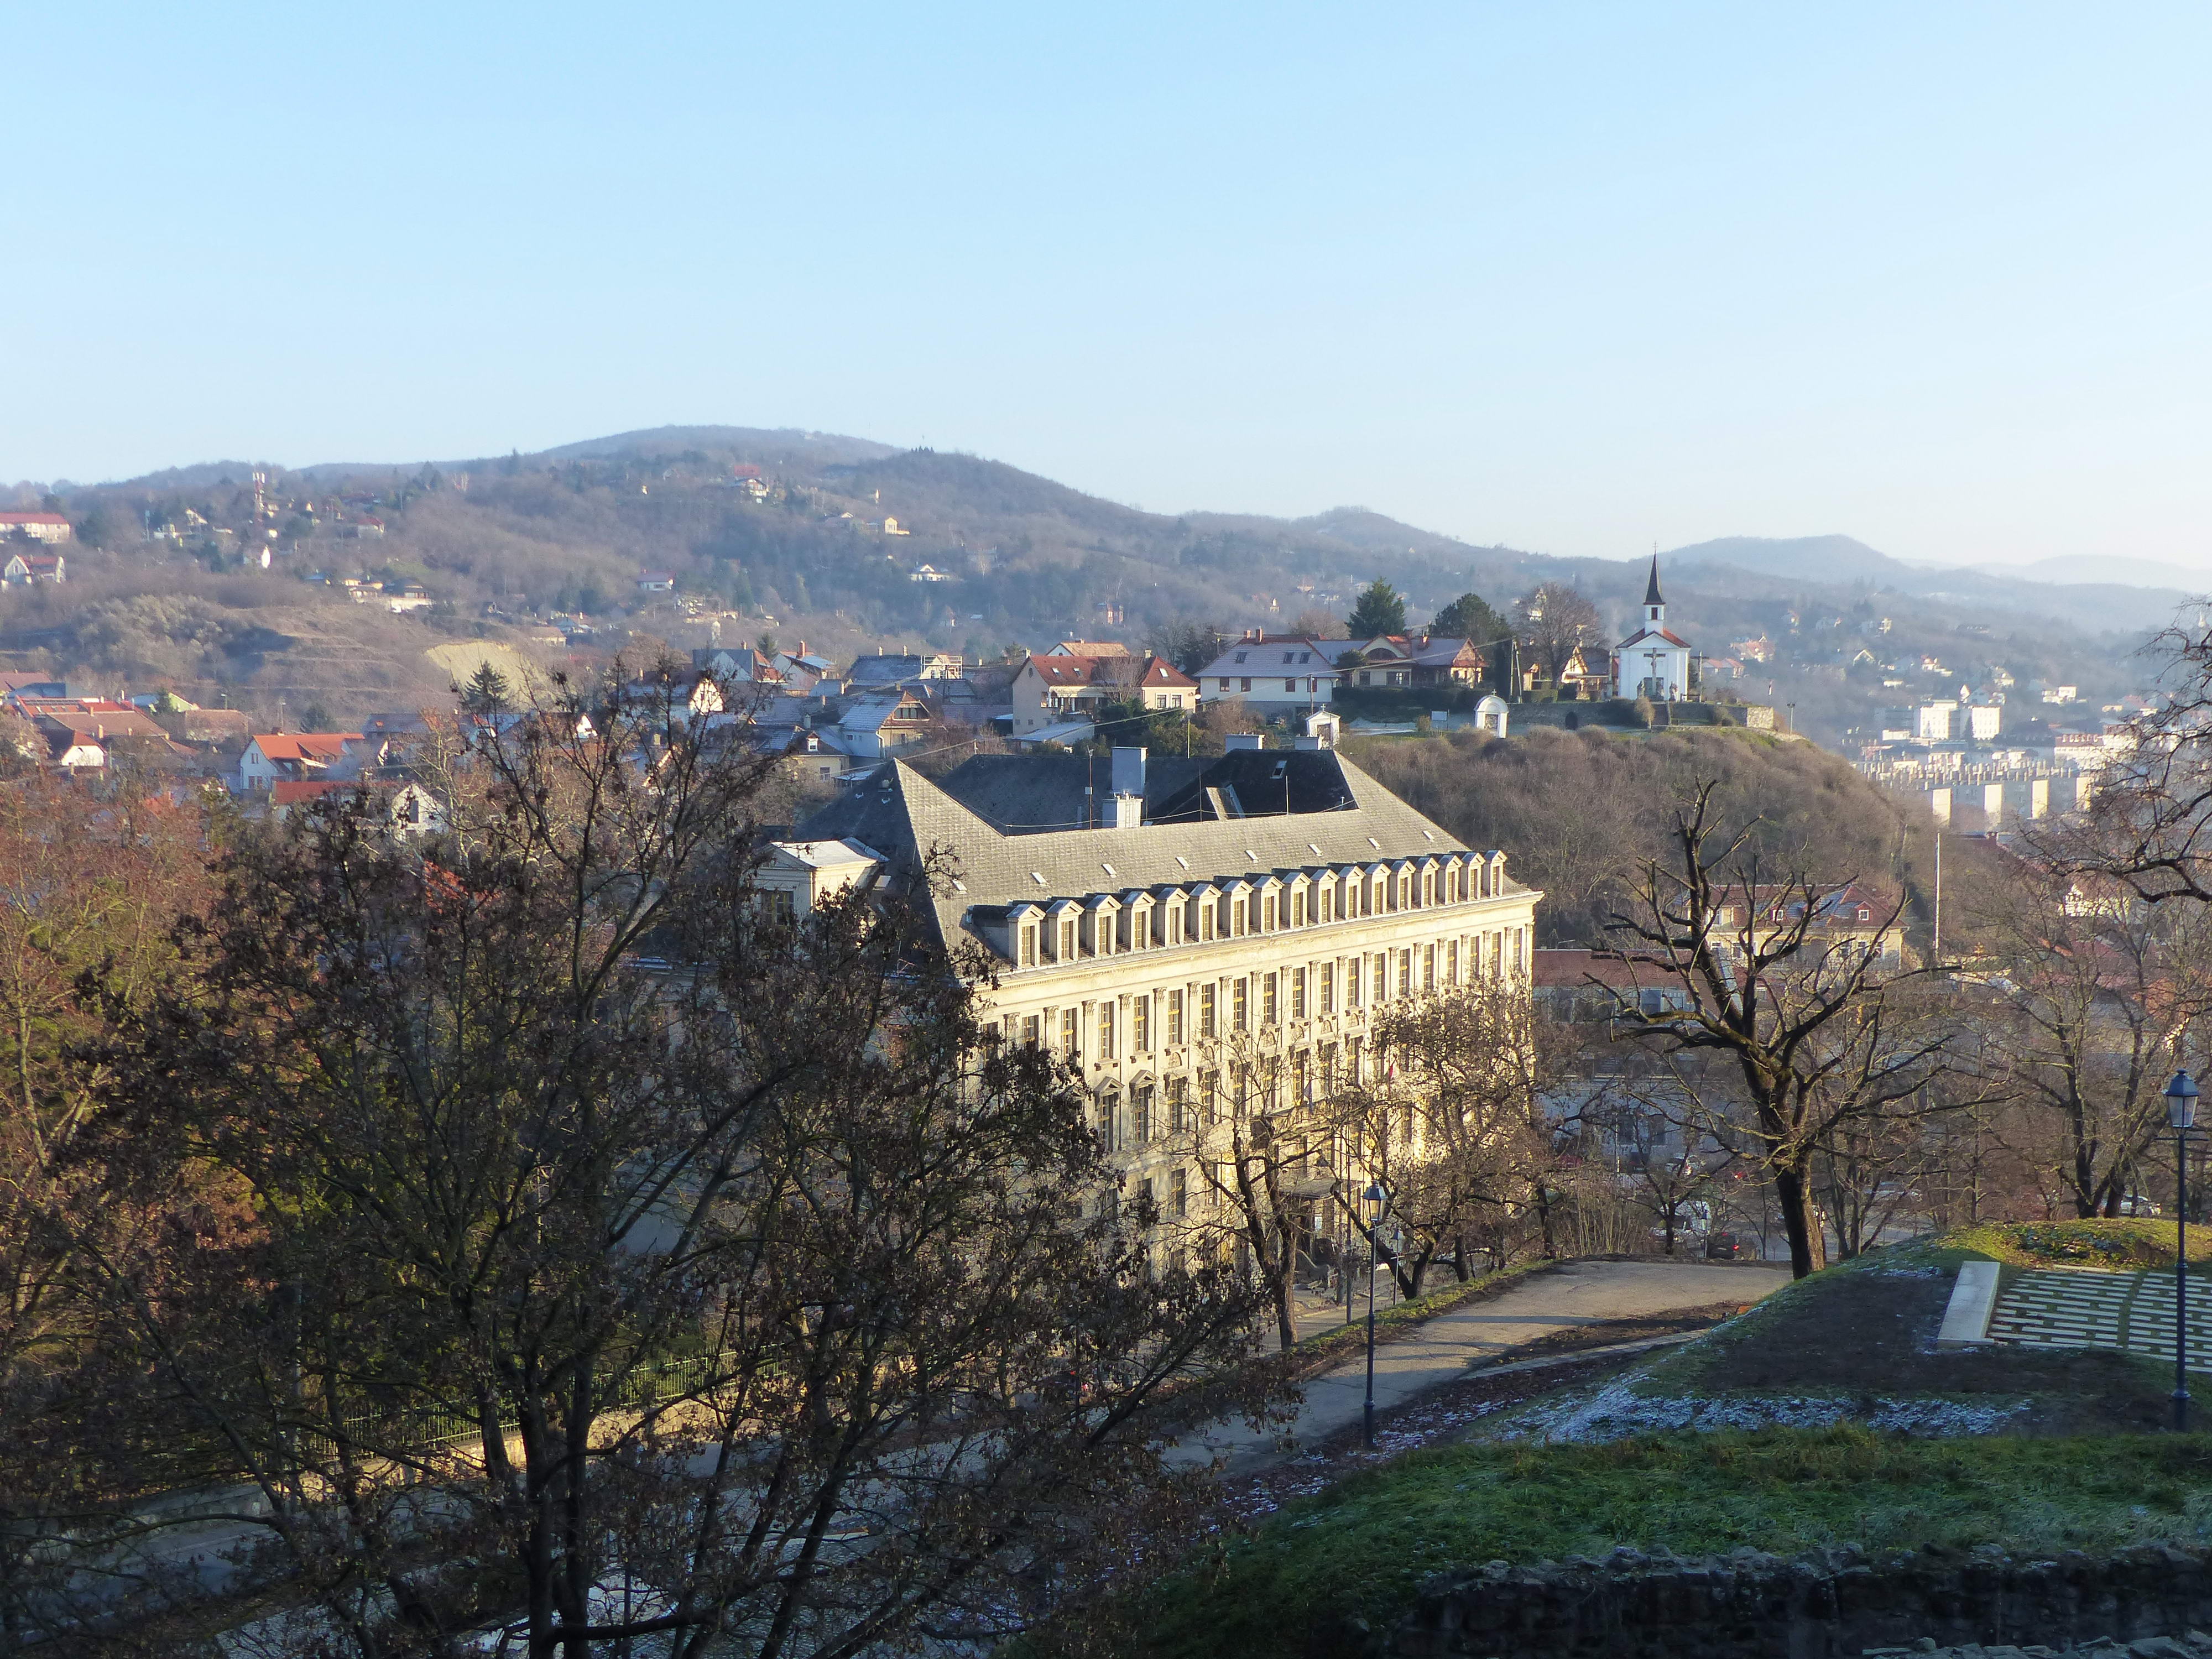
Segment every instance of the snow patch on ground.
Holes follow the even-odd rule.
[[[1593,1393],[1530,1407],[1502,1422],[1486,1437],[1511,1440],[1603,1442],[1639,1434],[1788,1427],[1821,1427],[1849,1420],[1881,1431],[1944,1437],[1993,1434],[2031,1407],[2029,1399],[1969,1402],[1926,1396],[1878,1397],[1870,1401],[1813,1396],[1745,1398],[1656,1395],[1637,1393],[1634,1377],[1611,1382]]]

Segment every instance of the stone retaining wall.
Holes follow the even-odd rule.
[[[2212,1626],[2212,1552],[2156,1544],[2097,1559],[2073,1551],[2049,1559],[2015,1559],[1993,1548],[1869,1557],[1849,1546],[1790,1560],[1751,1551],[1695,1562],[1623,1548],[1601,1562],[1578,1559],[1518,1567],[1501,1562],[1441,1575],[1425,1586],[1413,1609],[1389,1632],[1347,1632],[1340,1650],[1412,1659],[1839,1659],[1872,1648],[1976,1643],[2059,1644],[2106,1637],[2124,1640]]]

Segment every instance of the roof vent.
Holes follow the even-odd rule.
[[[1379,850],[1379,842],[1372,836],[1366,838],[1370,848]]]
[[[1044,879],[1040,872],[1031,872],[1031,879],[1041,888],[1046,885]]]

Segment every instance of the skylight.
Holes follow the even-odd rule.
[[[1045,880],[1040,872],[1032,871],[1030,878],[1041,888],[1046,885]]]
[[[1102,861],[1100,867],[1109,877],[1115,877],[1117,873],[1114,866],[1109,863]]]

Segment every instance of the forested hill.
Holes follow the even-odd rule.
[[[726,638],[801,638],[834,656],[900,642],[982,654],[1070,635],[1137,640],[1170,618],[1284,629],[1310,613],[1346,614],[1358,589],[1379,575],[1405,592],[1414,623],[1470,589],[1503,610],[1541,580],[1570,580],[1596,601],[1604,628],[1626,627],[1644,590],[1645,560],[1567,559],[1462,541],[1352,507],[1302,519],[1140,512],[992,460],[813,432],[694,426],[623,434],[547,451],[411,466],[225,463],[181,468],[122,483],[59,489],[50,499],[78,526],[70,592],[0,599],[0,652],[131,679],[155,672],[234,686],[246,701],[262,683],[305,687],[311,672],[283,660],[283,638],[316,633],[372,702],[410,682],[408,653],[455,636],[524,643],[556,613],[593,618],[604,641],[640,633],[681,646],[701,642],[712,612]],[[1798,544],[1769,543],[1731,565],[1738,544],[1693,550],[1668,563],[1669,624],[1715,655],[1741,635],[1806,634],[1808,672],[1891,617],[1900,631],[1875,654],[1944,653],[2105,690],[2140,678],[2127,654],[2170,605],[2170,595],[1976,577],[1972,591],[1949,597],[1875,554],[1847,569]],[[175,626],[131,614],[88,624],[85,607],[147,596],[203,600],[217,611],[284,610],[287,618],[192,616],[187,649],[152,651],[131,641]],[[312,573],[420,585],[432,608],[368,627],[348,621],[336,587],[307,586]],[[641,572],[672,576],[674,595],[640,590]],[[258,647],[242,659],[221,642],[244,632]],[[257,467],[266,477],[259,519],[250,482]]]

